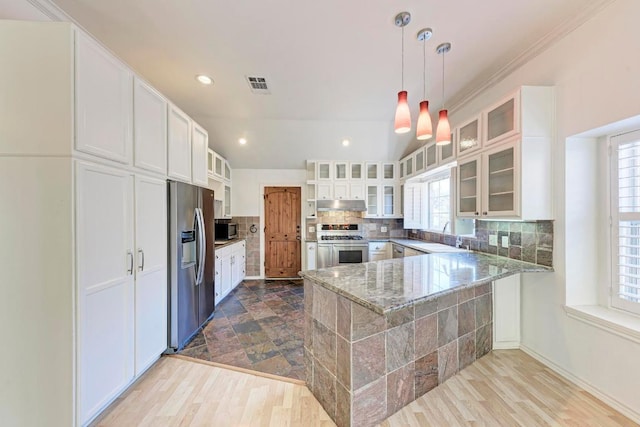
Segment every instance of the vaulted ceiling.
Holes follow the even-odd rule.
[[[209,131],[210,146],[229,159],[234,168],[302,168],[306,159],[382,160],[398,158],[420,145],[414,136],[419,101],[423,98],[423,43],[416,40],[416,32],[425,27],[433,28],[433,37],[427,43],[427,96],[434,119],[442,103],[442,58],[434,52],[437,45],[447,40],[453,47],[445,59],[445,106],[456,108],[481,87],[512,68],[560,35],[584,21],[591,12],[612,0],[458,0],[454,1],[406,0],[399,2],[375,2],[363,0],[278,0],[260,1],[184,0],[53,0],[57,5]],[[404,88],[408,90],[415,128],[411,134],[398,135],[392,132],[397,93],[401,87],[401,30],[393,24],[396,13],[407,10],[413,17],[404,34]],[[245,76],[266,77],[271,93],[267,95],[252,94]],[[210,75],[216,83],[204,87],[194,79],[196,74]],[[341,140],[349,137],[351,145],[343,148]],[[249,142],[241,147],[237,138],[245,137]],[[27,0],[1,0],[18,4]],[[35,4],[45,0],[28,0]]]

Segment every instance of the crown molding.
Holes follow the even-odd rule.
[[[53,21],[67,22],[71,22],[75,23],[75,21],[68,15],[58,6],[49,0],[27,0],[28,4],[29,3]]]
[[[504,65],[496,72],[487,78],[478,77],[459,92],[451,101],[448,102],[450,114],[455,112],[487,90],[494,86],[516,70],[533,59],[585,23],[617,0],[594,0],[586,7],[582,11],[558,26],[516,57]]]

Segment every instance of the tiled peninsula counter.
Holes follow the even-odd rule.
[[[299,273],[304,279],[305,313],[305,358],[308,386],[339,427],[349,426],[360,427],[375,425],[436,386],[492,349],[492,281],[519,273],[552,271],[546,267],[485,254],[468,252],[464,253],[434,254],[329,268]]]

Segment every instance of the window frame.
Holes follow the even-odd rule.
[[[640,212],[626,213],[621,213],[619,206],[619,194],[618,190],[619,174],[619,165],[618,148],[619,146],[636,142],[640,142],[640,129],[608,137],[609,161],[609,217],[610,255],[609,259],[610,275],[610,279],[608,285],[609,307],[631,313],[636,315],[640,315],[640,302],[635,302],[619,297],[619,270],[618,265],[620,253],[619,228],[619,222],[623,221],[636,220],[640,221]]]
[[[453,235],[453,228],[452,228],[454,208],[453,204],[454,200],[454,179],[451,167],[445,171],[433,175],[423,182],[423,190],[426,197],[424,203],[425,208],[424,222],[426,231],[442,233],[444,231],[440,228],[436,229],[431,227],[432,213],[431,199],[430,184],[448,178],[449,180],[449,206],[447,223],[445,227],[448,225],[449,233]]]

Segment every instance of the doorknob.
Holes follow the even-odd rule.
[[[296,240],[300,241],[301,240],[301,236],[296,236]]]

